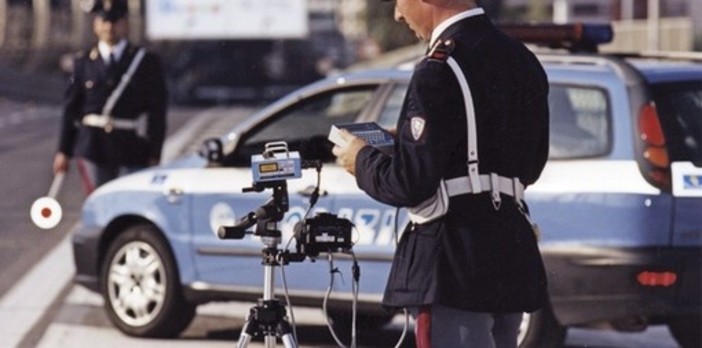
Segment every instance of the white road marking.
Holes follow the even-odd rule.
[[[206,345],[208,348],[225,347],[232,348],[236,342],[209,340],[205,339],[199,340],[145,339],[141,339],[129,337],[112,328],[101,328],[62,324],[54,324],[50,326],[37,346],[37,348],[74,347],[94,347],[98,345],[102,348],[109,348],[113,347],[118,348],[128,347],[133,348],[164,348],[193,347]]]
[[[0,299],[0,347],[16,347],[24,337],[45,313],[48,308],[64,287],[72,278],[75,272],[70,249],[70,235],[67,235],[51,252],[39,262],[9,291]]]

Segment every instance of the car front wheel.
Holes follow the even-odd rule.
[[[176,336],[187,327],[194,317],[196,305],[185,302],[181,293],[177,269],[169,248],[153,225],[141,224],[129,228],[118,235],[108,248],[100,276],[101,288],[108,316],[115,326],[127,335],[142,337],[171,337]]]

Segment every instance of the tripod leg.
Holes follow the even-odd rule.
[[[253,312],[251,312],[247,318],[246,322],[242,328],[239,339],[237,343],[237,348],[246,348],[252,339],[256,332],[258,326]]]
[[[278,333],[283,343],[285,348],[297,348],[298,345],[292,332],[291,325],[285,320],[281,320],[278,325]]]

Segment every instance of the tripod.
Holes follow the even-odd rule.
[[[276,337],[280,337],[283,343],[286,348],[295,348],[298,346],[292,331],[291,325],[287,322],[285,306],[278,301],[274,296],[274,267],[278,265],[277,258],[281,251],[277,248],[280,238],[268,237],[264,242],[267,246],[263,251],[264,279],[263,298],[259,300],[257,305],[251,308],[240,336],[237,345],[238,348],[242,348],[246,347],[253,337],[260,334],[264,335],[265,345],[268,348],[275,347],[276,341]]]
[[[259,299],[258,304],[250,309],[237,344],[237,348],[246,348],[254,336],[264,335],[265,347],[270,348],[275,347],[277,337],[280,337],[286,348],[294,348],[298,346],[292,331],[291,325],[287,322],[285,306],[274,297],[274,267],[287,264],[289,256],[277,248],[281,241],[282,233],[276,229],[276,223],[282,220],[289,207],[286,182],[281,180],[254,184],[253,187],[244,189],[244,192],[254,191],[260,192],[267,188],[273,188],[273,197],[262,206],[242,219],[233,226],[223,226],[218,229],[218,236],[222,239],[240,239],[244,237],[247,229],[256,224],[255,235],[260,236],[265,247],[262,251],[262,263],[264,267],[264,277],[263,298]]]

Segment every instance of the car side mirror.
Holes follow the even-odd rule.
[[[223,159],[223,146],[222,141],[218,138],[210,138],[203,141],[202,145],[199,151],[199,155],[204,158],[207,159],[208,163],[215,163],[220,164]]]

